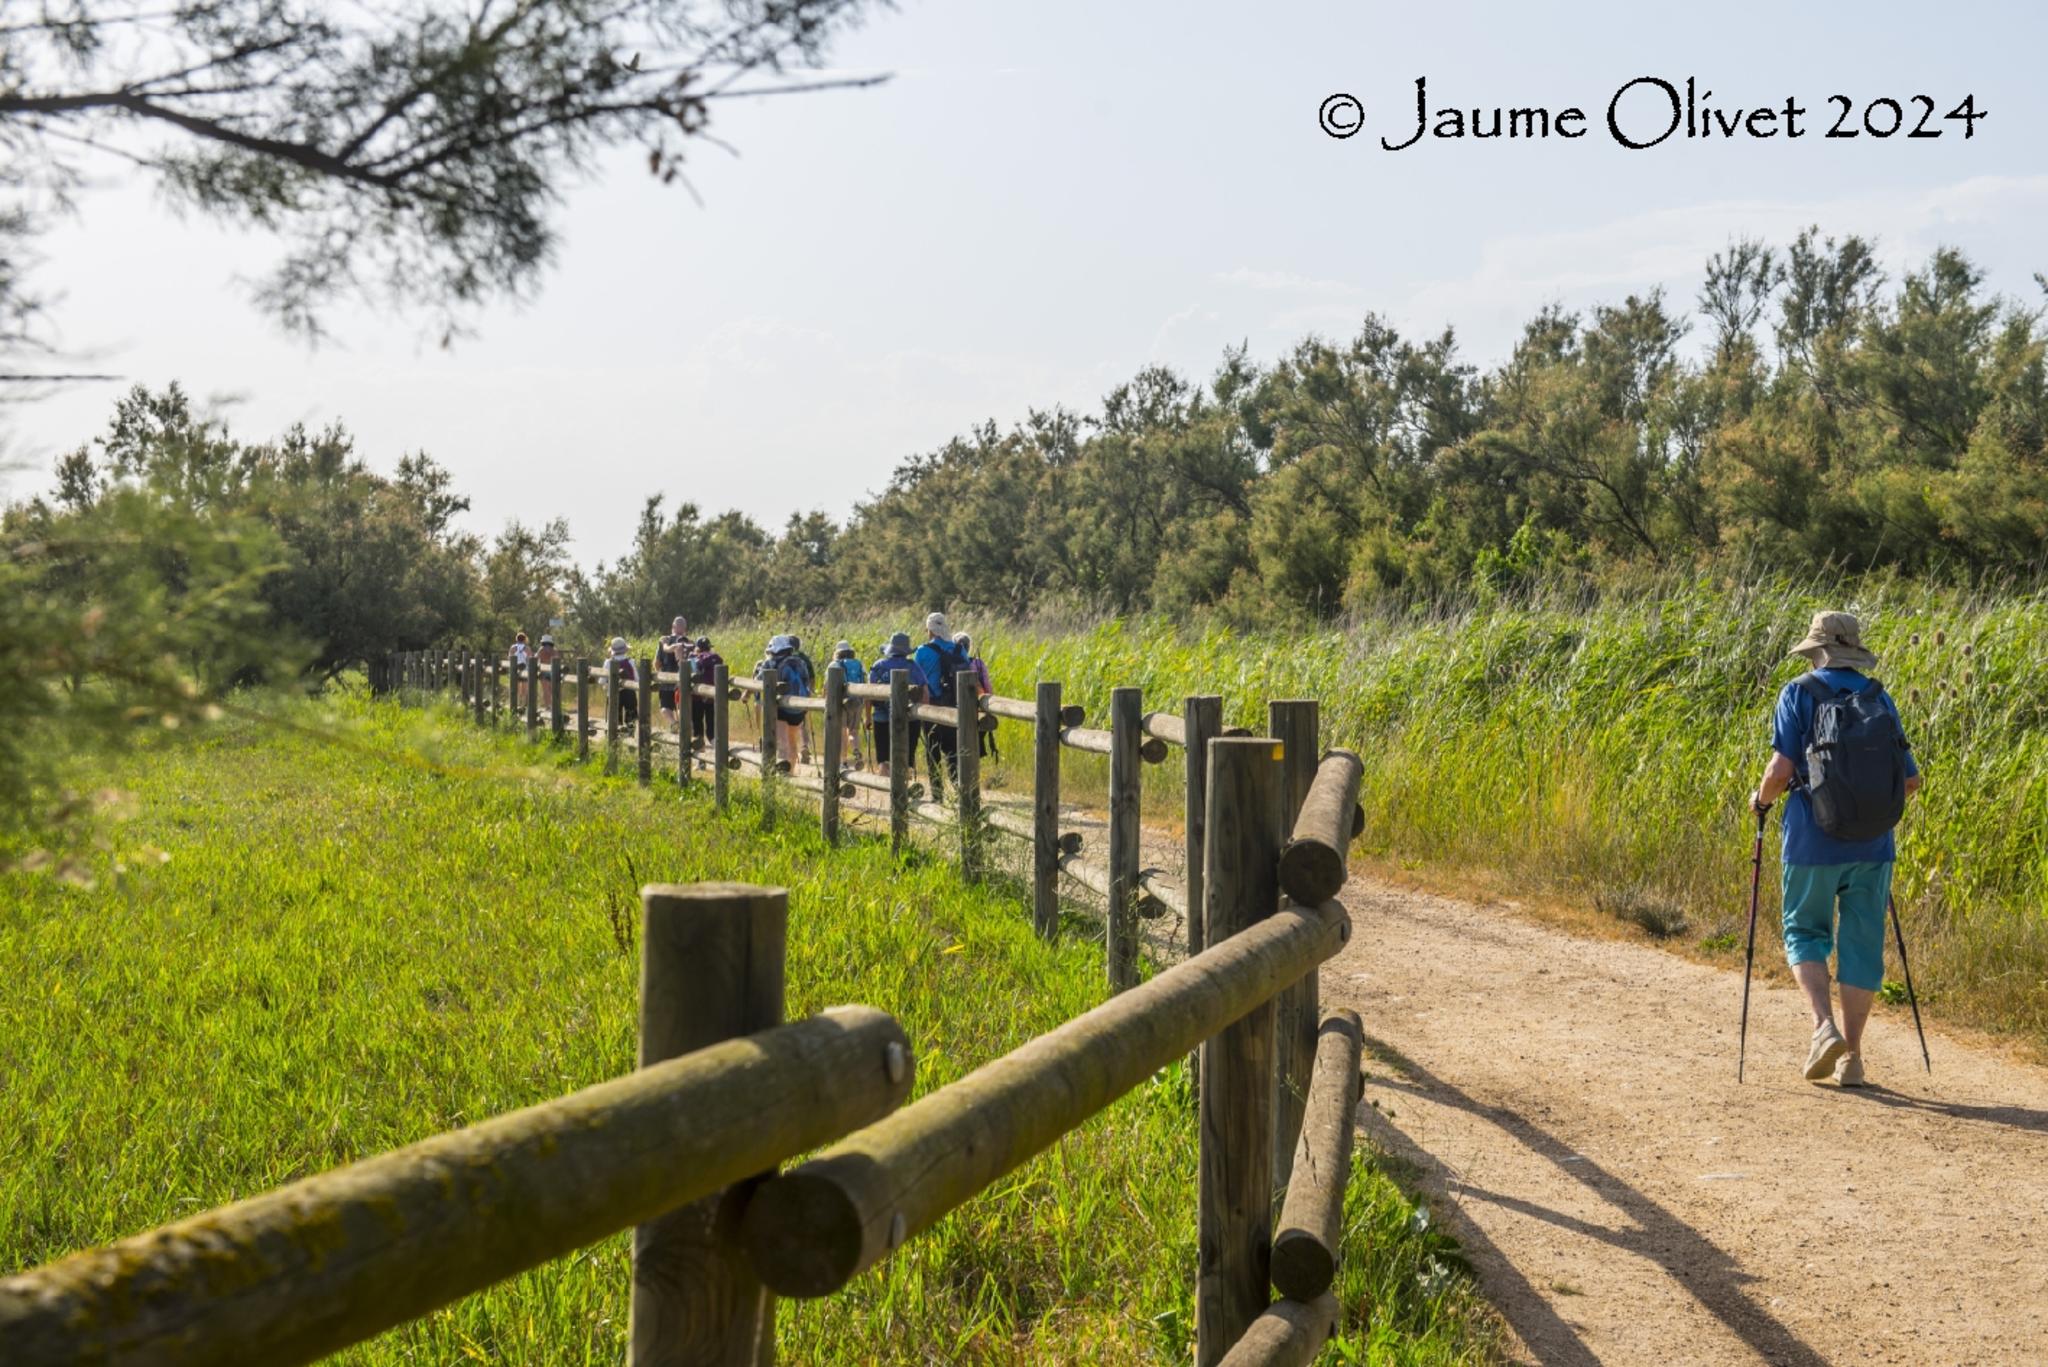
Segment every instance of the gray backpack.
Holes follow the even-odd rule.
[[[1889,833],[1904,814],[1907,742],[1897,717],[1887,705],[1882,685],[1873,679],[1861,692],[1834,688],[1813,672],[1799,678],[1796,684],[1814,700],[1814,716],[1801,779],[1817,823],[1825,834],[1844,841],[1866,841]]]

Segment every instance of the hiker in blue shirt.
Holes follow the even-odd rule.
[[[862,764],[861,738],[864,730],[862,723],[865,709],[858,701],[848,699],[848,705],[842,709],[846,763],[857,768]],[[867,682],[866,671],[850,643],[842,639],[835,648],[833,662],[838,665],[847,684],[858,684]]]
[[[928,683],[930,702],[950,710],[956,706],[958,686],[974,687],[974,677],[967,652],[954,642],[943,613],[934,611],[926,618],[927,640],[914,655]],[[923,729],[932,799],[939,800],[943,792],[942,759],[944,772],[951,772],[957,783],[959,735],[954,727],[934,724]]]
[[[800,665],[794,659],[796,647],[792,636],[778,635],[768,640],[766,657],[756,666],[755,677],[764,681],[775,676],[779,698],[810,696],[810,690]],[[778,705],[775,718],[779,726],[777,748],[777,761],[794,763],[801,748],[801,726],[808,713],[802,710]]]
[[[926,676],[912,655],[908,633],[898,632],[891,637],[886,651],[868,670],[868,682],[888,686],[891,674],[906,671],[912,704],[925,700],[928,692]],[[889,773],[892,723],[889,704],[884,701],[875,701],[873,710],[874,758],[878,772]],[[905,717],[900,722],[908,730],[911,753],[915,754],[919,724],[914,717]]]
[[[803,649],[799,635],[791,634],[787,638],[790,643],[792,660],[801,675],[804,689],[803,696],[817,696],[820,687],[818,673],[813,661]],[[812,758],[812,735],[810,714],[805,712],[800,725],[802,741],[800,759],[807,764]]]
[[[1859,621],[1847,612],[1822,612],[1794,651],[1816,667],[1781,690],[1773,719],[1773,753],[1751,804],[1760,814],[1790,788],[1782,815],[1783,931],[1787,962],[1807,998],[1815,1024],[1804,1076],[1860,1087],[1868,1080],[1860,1050],[1864,1028],[1883,976],[1884,932],[1895,854],[1892,826],[1922,782],[1895,705],[1878,681],[1865,675],[1877,659],[1861,642]],[[1828,955],[1836,950],[1842,1022],[1837,1026],[1830,998]]]

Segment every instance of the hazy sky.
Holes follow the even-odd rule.
[[[649,493],[741,508],[776,527],[793,508],[844,514],[908,456],[989,417],[1006,426],[1035,406],[1091,407],[1108,388],[1152,362],[1207,376],[1228,344],[1269,360],[1307,331],[1347,337],[1370,309],[1418,332],[1454,324],[1474,360],[1499,358],[1530,311],[1549,301],[1579,306],[1662,285],[1689,309],[1704,257],[1739,233],[1786,240],[1804,224],[1875,236],[1894,270],[1942,242],[1966,248],[2003,292],[2042,304],[2031,274],[2048,266],[2048,98],[2039,75],[2048,11],[2038,0],[1797,4],[1785,0],[1371,3],[904,0],[834,50],[836,70],[895,72],[884,88],[720,106],[713,128],[742,154],[700,146],[690,173],[705,203],[653,183],[629,156],[567,203],[560,260],[535,304],[489,312],[477,338],[440,351],[425,319],[334,314],[336,341],[314,352],[281,336],[236,283],[267,257],[264,242],[171,216],[146,189],[111,183],[44,244],[63,342],[134,383],[181,381],[251,438],[340,417],[379,469],[420,448],[453,470],[485,533],[513,518],[569,517],[585,562],[617,554]],[[1805,105],[1802,140],[1685,140],[1630,152],[1607,135],[1608,100],[1635,77],[1696,78],[1716,107]],[[1575,141],[1433,141],[1387,153],[1413,130],[1416,77],[1437,105],[1581,107],[1589,134]],[[14,494],[43,485],[51,458],[101,429],[119,386],[85,386],[9,414]],[[1987,115],[1970,141],[1937,116],[1940,139],[1826,139],[1834,94],[1899,100],[1911,128],[1923,93],[1944,113],[1970,93]],[[1318,106],[1337,91],[1364,103],[1365,131],[1341,142],[1319,131]],[[1640,88],[1622,108],[1631,128],[1655,123],[1657,96]]]

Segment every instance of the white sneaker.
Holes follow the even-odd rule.
[[[1844,1054],[1834,1073],[1834,1081],[1841,1087],[1861,1087],[1867,1085],[1867,1080],[1864,1065],[1859,1053],[1852,1052]]]
[[[1848,1046],[1832,1020],[1824,1022],[1815,1029],[1804,1071],[1805,1078],[1815,1082],[1827,1079],[1833,1074],[1837,1062],[1847,1053]]]

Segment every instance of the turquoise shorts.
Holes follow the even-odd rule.
[[[1837,979],[1845,985],[1876,992],[1882,984],[1886,914],[1893,864],[1889,861],[1818,865],[1784,864],[1783,869],[1783,932],[1788,965],[1828,960],[1831,950],[1838,950]]]

